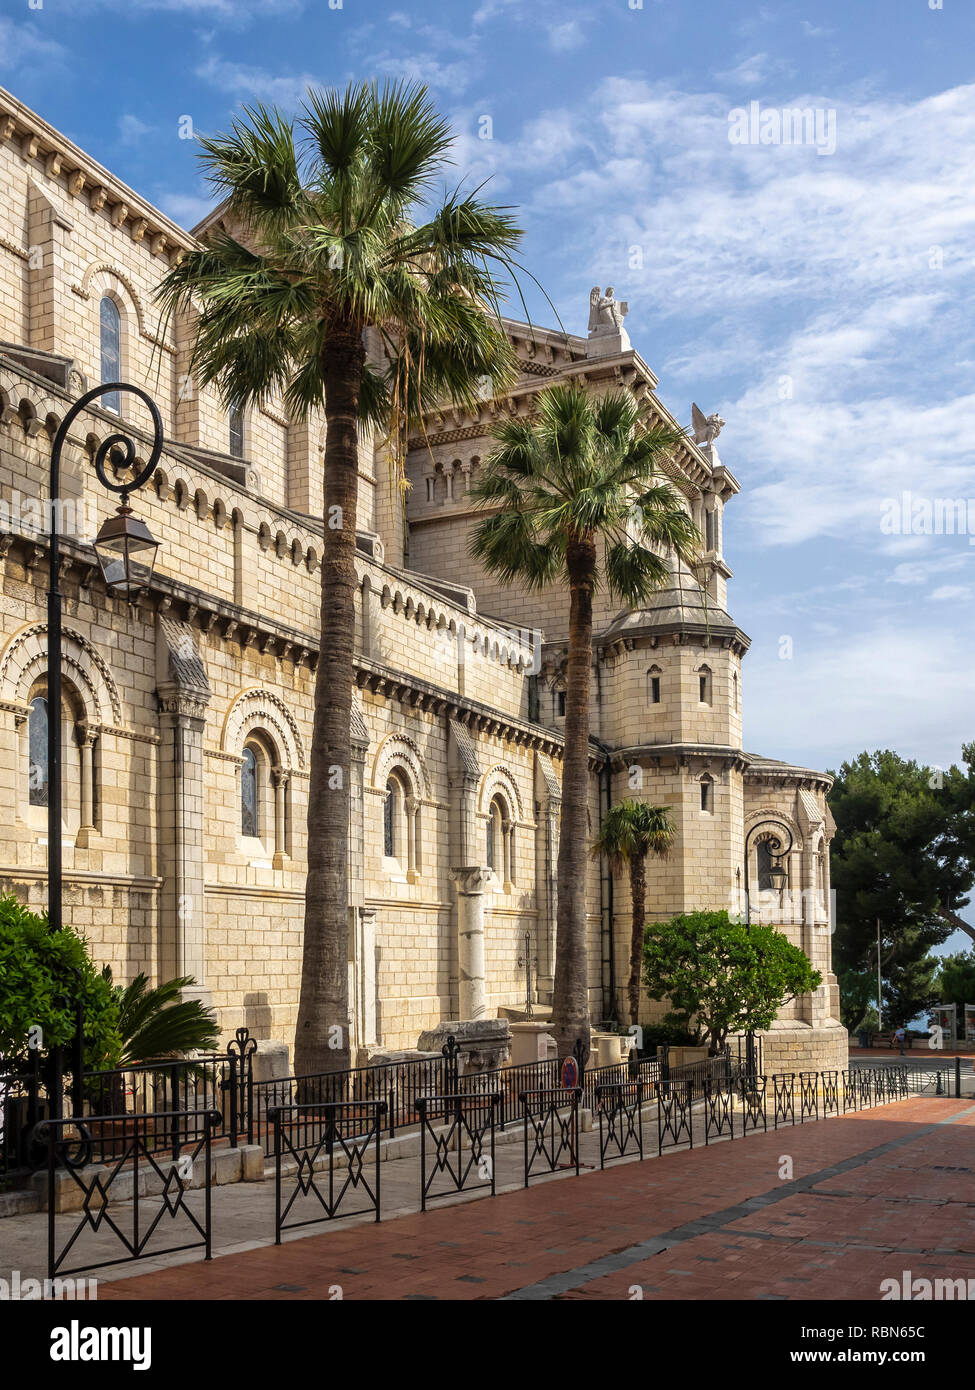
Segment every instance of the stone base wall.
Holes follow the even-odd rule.
[[[776,1028],[761,1034],[763,1071],[766,1076],[788,1072],[846,1070],[849,1062],[849,1034],[840,1024],[817,1026],[796,1024],[787,1027]]]

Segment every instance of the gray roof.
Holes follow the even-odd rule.
[[[710,598],[693,579],[684,578],[681,584],[658,591],[644,607],[622,610],[599,636],[599,642],[604,643],[647,632],[668,631],[683,628],[698,631],[733,634],[747,646],[751,642],[727,612]]]

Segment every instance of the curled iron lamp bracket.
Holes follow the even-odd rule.
[[[163,444],[163,428],[159,409],[150,396],[141,388],[125,382],[111,382],[95,386],[77,400],[60,423],[52,448],[52,492],[55,497],[59,489],[60,455],[70,428],[79,414],[103,394],[127,392],[138,397],[148,410],[153,422],[153,443],[148,461],[136,477],[120,484],[111,480],[106,473],[106,460],[110,460],[114,468],[130,469],[134,467],[136,459],[136,444],[131,435],[120,430],[108,436],[98,447],[94,461],[95,470],[99,480],[106,489],[120,495],[122,505],[126,504],[129,494],[139,489],[150,477],[158,464]]]

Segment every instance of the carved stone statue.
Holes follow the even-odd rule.
[[[599,287],[594,287],[590,293],[589,335],[587,345],[587,356],[595,357],[616,355],[630,350],[631,344],[623,324],[624,318],[628,312],[628,303],[614,299],[614,289],[610,285],[603,296]]]
[[[696,403],[692,403],[692,434],[695,443],[710,446],[720,433],[726,422],[716,412],[706,417]]]
[[[603,296],[599,287],[595,287],[591,290],[590,299],[589,334],[604,333],[619,334],[623,328],[623,318],[628,314],[628,304],[614,299],[614,288],[610,285]]]

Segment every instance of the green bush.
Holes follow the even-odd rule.
[[[69,926],[52,933],[46,916],[33,913],[11,896],[0,896],[0,1058],[5,1066],[27,1058],[31,1030],[41,1029],[40,1035],[34,1034],[35,1043],[44,1053],[57,1045],[70,1045],[75,1036],[77,1001],[83,1003],[86,1068],[113,1066],[122,1048],[118,1032],[118,1010],[109,981],[99,972],[91,958],[84,938]]]
[[[651,1056],[656,1055],[657,1049],[662,1046],[686,1046],[693,1045],[698,1041],[698,1036],[679,1023],[664,1022],[642,1026],[643,1053]]]

